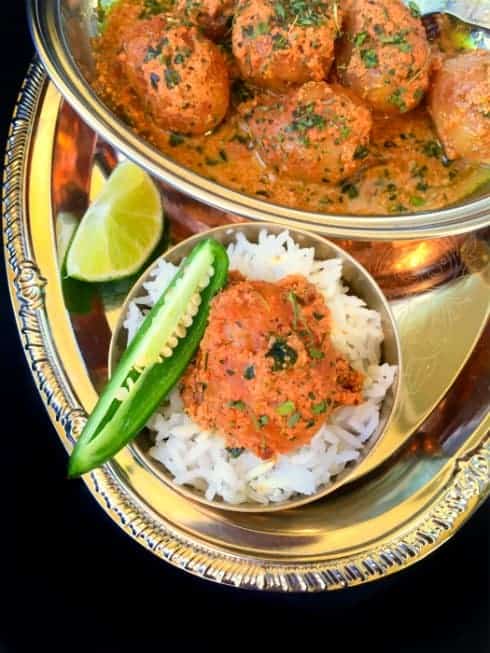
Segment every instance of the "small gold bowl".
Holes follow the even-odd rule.
[[[398,367],[396,378],[383,402],[378,429],[371,437],[361,451],[361,455],[355,464],[350,464],[328,484],[312,495],[301,495],[283,502],[264,505],[259,503],[228,504],[221,499],[208,501],[198,489],[176,484],[173,477],[164,465],[150,457],[149,450],[153,443],[149,432],[145,429],[129,447],[138,463],[168,486],[188,498],[214,508],[243,512],[271,512],[297,507],[324,497],[346,483],[354,470],[372,451],[390,424],[400,394],[401,364],[401,349],[396,325],[389,304],[375,281],[359,263],[338,246],[315,234],[298,230],[288,229],[293,240],[302,247],[314,248],[317,260],[340,257],[343,262],[343,279],[355,295],[364,299],[367,305],[381,314],[384,337],[382,352],[382,361]],[[243,233],[250,242],[257,242],[260,231],[264,230],[272,234],[279,234],[285,229],[277,224],[251,223],[243,223],[219,227],[196,235],[183,241],[160,256],[177,266],[198,242],[204,238],[212,237],[226,246],[235,240],[237,232]],[[121,315],[113,333],[109,354],[109,374],[113,372],[127,345],[127,335],[123,325],[129,304],[137,298],[147,294],[142,285],[150,279],[159,259],[148,267],[132,288],[122,308]]]

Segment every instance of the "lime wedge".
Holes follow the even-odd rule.
[[[66,272],[69,277],[90,282],[100,282],[120,279],[129,276],[139,270],[150,256],[162,237],[164,218],[160,195],[155,185],[147,173],[131,162],[124,162],[117,166],[107,181],[101,193],[84,215],[70,245],[66,259]]]

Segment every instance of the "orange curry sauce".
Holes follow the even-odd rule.
[[[139,134],[175,161],[204,176],[238,191],[286,206],[328,213],[351,213],[359,215],[412,212],[439,208],[455,202],[473,191],[490,177],[489,170],[459,161],[449,162],[445,157],[428,114],[424,107],[397,117],[375,117],[370,145],[362,153],[362,166],[354,176],[340,183],[314,183],[293,179],[282,178],[265,165],[255,149],[246,124],[237,111],[237,105],[250,97],[251,89],[238,80],[233,83],[233,99],[227,116],[214,132],[203,136],[186,137],[159,129],[146,112],[142,103],[124,77],[118,55],[125,37],[144,13],[145,0],[121,0],[109,12],[103,33],[96,41],[97,65],[96,90],[112,109],[126,121]],[[236,76],[231,55],[227,55],[232,79]]]
[[[330,313],[323,299],[314,286],[301,276],[289,276],[276,283],[246,280],[237,273],[232,271],[228,287],[213,300],[208,326],[195,360],[188,369],[182,383],[182,395],[186,411],[204,429],[216,430],[226,436],[227,446],[232,452],[247,449],[264,459],[293,450],[309,442],[336,406],[357,404],[362,401],[363,375],[354,370],[336,351],[330,339]]]

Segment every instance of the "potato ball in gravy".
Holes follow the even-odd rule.
[[[94,41],[96,68],[94,88],[107,105],[142,138],[177,163],[222,186],[270,203],[326,214],[390,216],[445,208],[490,185],[489,52],[466,49],[471,39],[460,39],[462,25],[445,15],[423,22],[415,2],[403,3],[399,0],[117,0],[106,13],[100,35]]]

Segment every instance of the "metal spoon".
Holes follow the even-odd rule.
[[[490,30],[490,0],[418,0],[411,2],[407,0],[403,0],[406,5],[417,5],[422,16],[434,13],[444,13],[452,15],[464,22]]]

